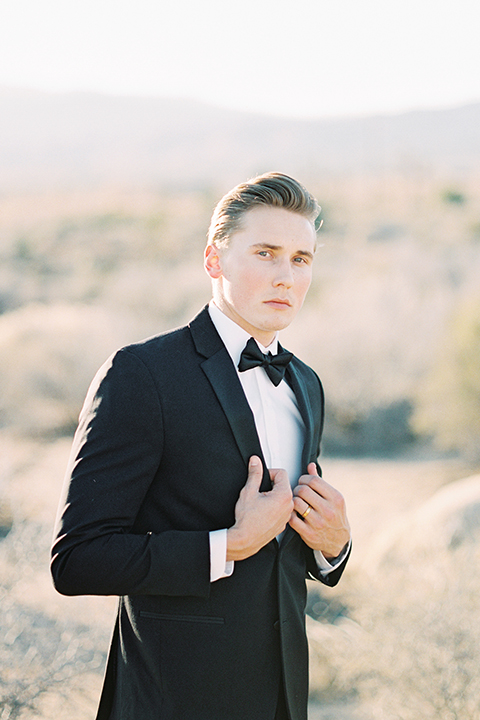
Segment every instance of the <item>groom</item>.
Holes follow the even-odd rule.
[[[292,322],[302,305],[311,280],[316,241],[314,222],[320,210],[314,198],[296,180],[279,173],[268,173],[236,187],[219,202],[212,218],[205,255],[205,269],[212,281],[213,299],[189,325],[120,350],[100,369],[87,395],[76,434],[52,554],[52,573],[57,590],[67,595],[88,594],[119,595],[119,606],[97,720],[307,720],[308,656],[304,614],[307,576],[332,586],[338,582],[350,551],[350,533],[342,495],[321,478],[317,461],[323,424],[323,390],[315,372],[280,346],[276,334]]]

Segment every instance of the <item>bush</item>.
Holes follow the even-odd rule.
[[[0,382],[2,389],[0,400],[0,427],[7,427],[33,436],[69,434],[75,429],[82,404],[88,387],[98,367],[113,351],[133,335],[133,329],[105,310],[93,307],[57,305],[53,306],[31,305],[0,317]]]
[[[442,449],[458,451],[475,460],[480,456],[480,299],[474,296],[461,304],[448,328],[431,370],[417,390],[416,407],[412,421],[415,431],[434,437],[436,443]]]

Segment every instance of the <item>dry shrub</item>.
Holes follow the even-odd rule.
[[[427,374],[417,392],[414,425],[417,431],[433,434],[438,445],[449,450],[458,448],[468,457],[476,459],[480,458],[480,299],[477,289],[463,300],[456,309],[453,317],[447,327],[441,346],[433,364],[431,372]]]
[[[33,610],[17,602],[2,589],[0,616],[2,635],[0,639],[0,716],[3,720],[30,719],[37,717],[36,708],[44,704],[46,696],[57,698],[57,704],[64,704],[68,702],[73,688],[77,688],[77,694],[90,699],[90,714],[92,717],[98,697],[105,658],[103,649],[107,647],[107,639],[93,628],[74,623],[62,623],[39,611]],[[70,708],[70,720],[88,716],[78,712],[78,708]],[[52,717],[41,713],[39,717]],[[77,697],[77,705],[82,707]]]
[[[113,620],[115,601],[111,598],[63,598],[54,592],[49,572],[49,560],[53,521],[70,443],[65,438],[49,444],[23,440],[1,433],[0,440],[2,446],[0,488],[3,500],[11,506],[13,521],[8,533],[0,540],[0,719],[5,720],[35,720],[40,717],[77,720],[94,717],[99,695],[107,648]]]
[[[69,433],[75,428],[79,412],[89,384],[99,365],[134,332],[127,322],[122,322],[119,317],[99,307],[57,305],[53,306],[31,305],[0,317],[0,426],[13,428],[20,432],[36,436]]]

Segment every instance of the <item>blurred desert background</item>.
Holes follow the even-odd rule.
[[[345,493],[354,537],[354,552],[340,587],[330,590],[311,583],[307,619],[311,650],[311,720],[477,720],[480,716],[480,438],[480,105],[339,119],[292,119],[224,109],[196,101],[18,90],[0,91],[0,720],[87,720],[94,717],[115,610],[115,598],[64,598],[54,593],[49,576],[49,545],[71,439],[89,382],[104,359],[121,345],[172,328],[190,319],[209,299],[209,284],[202,268],[202,253],[211,212],[218,199],[234,184],[261,172],[277,170],[294,175],[315,193],[323,209],[314,282],[296,325],[282,334],[282,343],[315,368],[327,389],[327,418],[321,464],[325,478]]]

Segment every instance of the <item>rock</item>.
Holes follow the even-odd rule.
[[[434,559],[437,565],[457,551],[480,553],[480,473],[469,478],[451,483],[437,491],[432,497],[410,513],[403,515],[377,538],[371,551],[365,558],[365,572],[373,573],[392,565],[397,567],[408,564],[413,570],[415,565]]]

